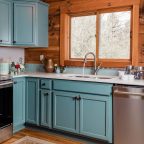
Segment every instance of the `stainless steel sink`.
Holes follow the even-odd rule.
[[[67,77],[78,78],[82,78],[95,79],[111,79],[115,77],[113,76],[107,76],[93,75],[79,75],[73,74],[64,75]]]

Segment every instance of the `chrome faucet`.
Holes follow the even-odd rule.
[[[96,64],[96,57],[94,53],[93,52],[90,52],[86,53],[86,54],[84,58],[84,63],[87,63],[87,56],[89,55],[93,55],[94,59],[94,75],[96,75],[98,70],[97,71]]]

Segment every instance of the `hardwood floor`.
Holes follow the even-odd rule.
[[[94,141],[92,142],[93,141],[88,141],[76,138],[71,138],[73,137],[66,136],[62,134],[57,134],[50,132],[43,131],[39,130],[28,129],[24,129],[20,131],[16,133],[15,133],[13,137],[7,141],[2,143],[3,144],[10,144],[26,136],[29,136],[37,138],[44,140],[46,140],[50,142],[52,142],[56,144],[105,144],[103,143],[102,143]]]

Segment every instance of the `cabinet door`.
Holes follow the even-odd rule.
[[[99,95],[81,94],[80,97],[81,97],[80,104],[80,132],[83,136],[84,135],[92,137],[97,138],[104,140],[108,140],[106,141],[112,142],[112,100],[110,96],[109,97],[100,95]]]
[[[14,79],[13,94],[13,120],[14,132],[21,130],[23,127],[24,129],[25,119],[25,79],[23,78],[16,78]]]
[[[12,2],[4,0],[0,0],[0,45],[7,44],[11,44],[12,38],[12,32],[11,34],[12,30]]]
[[[36,8],[35,4],[30,3],[26,2],[15,2],[14,5],[14,44],[17,45],[34,45],[35,43],[35,36],[36,28],[35,30],[36,20]]]
[[[41,90],[41,114],[40,118],[41,122],[40,121],[41,126],[47,127],[51,128],[52,124],[51,125],[52,118],[51,120],[52,115],[51,117],[52,113],[52,109],[51,106],[52,106],[51,91],[47,90]]]
[[[53,96],[53,128],[54,128],[66,131],[77,133],[79,132],[79,104],[77,100],[75,98],[76,94],[74,93],[58,91],[54,91]]]
[[[35,78],[27,78],[26,81],[26,121],[27,123],[39,125],[39,80]]]

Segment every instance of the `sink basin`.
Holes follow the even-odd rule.
[[[64,76],[66,76],[66,77],[79,78],[83,78],[96,79],[111,79],[115,77],[113,76],[107,76],[93,75],[79,75],[73,74],[69,74]]]

